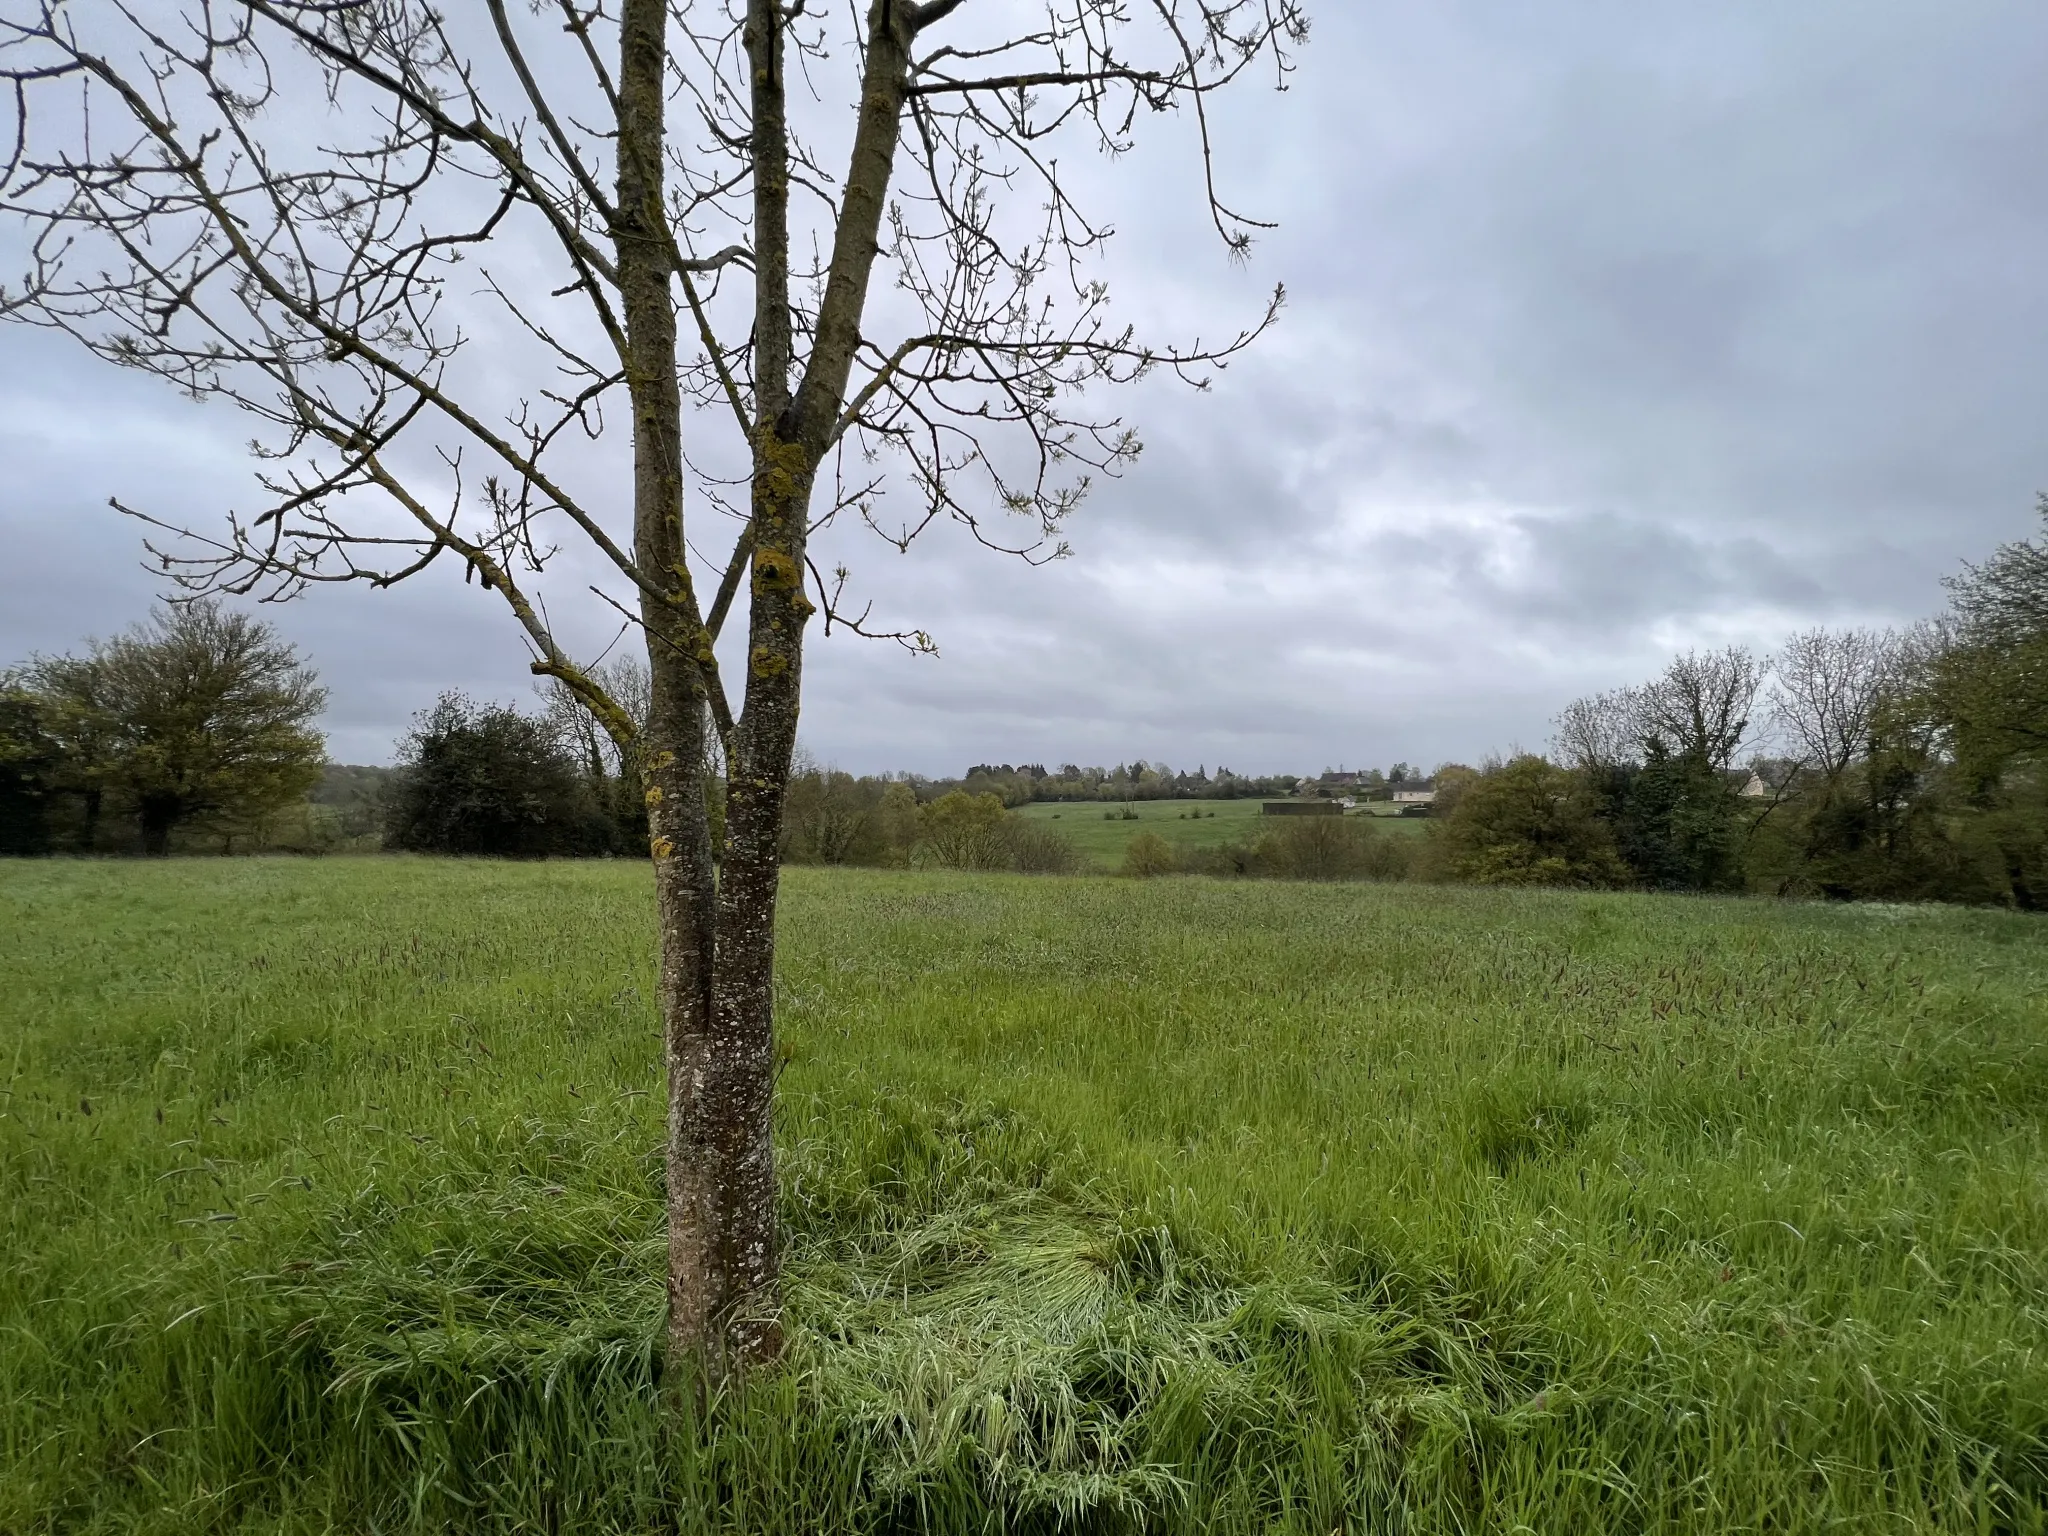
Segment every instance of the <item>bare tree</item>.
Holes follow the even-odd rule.
[[[559,677],[543,676],[539,688],[549,725],[586,774],[594,779],[628,777],[632,771],[627,746],[606,732],[575,690]],[[650,704],[650,680],[644,658],[629,652],[586,667],[589,677],[624,712],[633,725],[636,736],[645,730]]]
[[[1693,757],[1717,770],[1726,770],[1755,738],[1752,728],[1756,699],[1768,667],[1744,647],[1730,646],[1717,652],[1690,651],[1673,659],[1663,674],[1640,689],[1637,722],[1643,744],[1655,743],[1674,757]]]
[[[1030,560],[1050,557],[1091,476],[1127,465],[1139,443],[1090,393],[1165,366],[1195,383],[1265,327],[1279,303],[1222,343],[1155,349],[1111,321],[1106,289],[1087,264],[1110,232],[1078,205],[1057,153],[1063,142],[1122,152],[1140,116],[1177,111],[1192,129],[1211,222],[1233,256],[1257,227],[1216,193],[1208,97],[1255,69],[1281,84],[1307,26],[1298,0],[879,0],[829,11],[804,0],[482,0],[453,14],[420,0],[0,0],[0,71],[18,102],[0,202],[27,223],[33,254],[6,311],[253,417],[268,504],[215,533],[159,526],[152,552],[188,591],[288,596],[315,582],[397,583],[445,560],[510,606],[538,673],[561,681],[642,765],[656,878],[667,1074],[670,1357],[726,1365],[776,1354],[771,986],[778,838],[809,618],[928,647],[921,631],[874,629],[812,554],[812,538],[837,518],[865,523],[900,547],[939,520]],[[559,612],[587,589],[643,632],[652,684],[644,728],[578,659],[543,599],[547,571]],[[731,781],[717,865],[703,782],[714,744]],[[685,461],[685,424],[699,419],[728,429],[727,446]],[[590,445],[623,415],[631,431],[630,471]],[[742,676],[727,677],[717,642],[743,603]]]
[[[1607,770],[1639,761],[1642,748],[1642,689],[1610,690],[1574,700],[1554,720],[1553,747],[1562,763],[1585,771]]]
[[[1888,694],[1903,685],[1911,657],[1910,637],[1891,629],[1815,629],[1790,636],[1774,662],[1769,716],[1800,767],[1816,772],[1829,784],[1837,783],[1853,762],[1870,751],[1877,715]]]
[[[1690,651],[1673,659],[1660,676],[1641,686],[1608,691],[1574,700],[1554,720],[1553,746],[1562,761],[1580,769],[1597,770],[1640,764],[1651,750],[1674,757],[1694,757],[1718,770],[1727,768],[1756,738],[1752,726],[1756,697],[1769,668],[1743,647],[1733,646],[1714,652]]]

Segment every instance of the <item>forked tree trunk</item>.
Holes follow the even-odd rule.
[[[799,392],[792,394],[788,290],[788,140],[783,107],[783,7],[775,0],[750,0],[746,37],[753,83],[755,366],[745,707],[723,734],[727,802],[722,857],[715,864],[706,806],[713,639],[691,594],[682,528],[683,466],[674,310],[662,180],[666,0],[626,0],[621,11],[618,271],[634,417],[635,564],[678,585],[641,594],[652,690],[640,757],[656,881],[660,948],[658,990],[667,1068],[668,1358],[677,1380],[699,1369],[716,1378],[779,1354],[777,1192],[772,1139],[774,962],[781,820],[798,719],[803,629],[814,608],[803,590],[810,492],[843,399],[883,210],[907,75],[910,19],[900,0],[873,0],[861,117],[817,333]]]

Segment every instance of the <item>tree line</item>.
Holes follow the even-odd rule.
[[[2048,538],[2012,543],[1951,579],[1945,615],[1904,629],[1810,629],[1765,658],[1741,647],[1679,655],[1653,680],[1575,700],[1557,716],[1551,753],[1436,769],[1433,823],[1422,838],[1391,836],[1366,818],[1311,818],[1255,827],[1222,846],[1183,849],[1148,830],[1129,843],[1122,869],[1134,875],[1416,880],[2005,904],[2032,910],[2048,902]],[[146,624],[74,656],[38,657],[0,677],[0,852],[257,849],[280,814],[314,794],[363,845],[432,853],[515,857],[640,855],[650,838],[642,769],[561,682],[549,681],[534,712],[448,693],[412,722],[391,771],[325,768],[315,720],[326,698],[311,667],[267,625],[205,601],[163,609]],[[1110,768],[974,763],[958,780],[844,773],[797,753],[783,807],[777,857],[791,863],[1064,873],[1083,863],[1058,830],[1007,813],[1030,800],[1125,802],[1283,794],[1317,788],[1289,774],[1262,778],[1136,761]],[[630,656],[596,669],[607,692],[638,720],[651,697],[645,664]],[[1389,794],[1413,769],[1359,775],[1360,797]],[[712,772],[704,790],[712,826],[724,818],[724,777]]]
[[[1815,629],[1792,636],[1775,656],[1760,658],[1740,647],[1679,657],[1652,682],[1576,700],[1558,716],[1553,759],[1529,754],[1439,783],[1443,867],[1448,877],[1487,883],[1534,883],[2004,904],[2035,911],[2048,901],[2048,538],[2014,542],[1948,580],[1948,612],[1904,629]]]

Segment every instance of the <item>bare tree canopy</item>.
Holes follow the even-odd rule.
[[[1092,478],[1127,466],[1139,441],[1097,393],[1165,366],[1196,384],[1273,320],[1280,298],[1224,337],[1154,346],[1115,321],[1093,259],[1111,228],[1071,194],[1061,150],[1125,151],[1140,121],[1171,113],[1184,121],[1223,249],[1242,256],[1257,225],[1215,186],[1208,97],[1250,74],[1283,84],[1307,25],[1297,0],[890,0],[814,12],[807,0],[544,0],[440,10],[421,0],[4,0],[0,68],[18,103],[0,203],[28,227],[32,256],[5,312],[252,416],[268,502],[215,530],[159,528],[153,553],[188,591],[288,596],[315,582],[394,583],[447,559],[510,606],[539,673],[562,682],[642,767],[657,888],[669,1093],[670,1347],[694,1359],[776,1352],[771,987],[778,841],[809,617],[872,632],[809,547],[825,524],[858,519],[900,548],[942,519],[1027,560],[1049,559]],[[644,726],[566,642],[553,619],[588,594],[644,633],[651,686]],[[715,847],[704,779],[714,745],[730,781]],[[726,677],[716,643],[744,610],[744,676]],[[620,423],[630,432],[630,469],[601,442]],[[880,629],[914,648],[931,644],[917,628]]]
[[[1554,743],[1562,760],[1576,767],[1595,769],[1640,762],[1646,753],[1693,758],[1716,770],[1726,770],[1756,738],[1753,722],[1756,699],[1769,667],[1744,647],[1731,646],[1719,651],[1689,651],[1672,659],[1661,676],[1639,687],[1620,689],[1576,700],[1556,718]]]
[[[1639,689],[1619,689],[1582,697],[1569,704],[1555,719],[1553,744],[1560,761],[1572,767],[1589,771],[1615,768],[1638,760],[1642,749],[1639,718]]]
[[[1811,770],[1832,785],[1872,749],[1880,713],[1887,703],[1908,687],[1932,641],[1920,632],[1889,629],[1815,629],[1791,635],[1773,663],[1769,713],[1778,738],[1797,766]]]

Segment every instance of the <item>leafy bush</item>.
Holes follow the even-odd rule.
[[[956,789],[919,808],[919,841],[915,857],[919,864],[950,869],[991,871],[1009,868],[1009,849],[1005,829],[1007,813],[1001,799],[992,793],[972,796]]]
[[[1126,847],[1122,864],[1122,873],[1128,876],[1147,878],[1174,873],[1179,867],[1179,861],[1172,845],[1156,833],[1147,831],[1137,834]]]
[[[1078,872],[1082,866],[1080,856],[1068,840],[1048,827],[1027,818],[1012,816],[1006,819],[1005,834],[1011,857],[1010,867],[1020,873],[1045,874],[1066,874]]]
[[[617,852],[617,828],[546,724],[503,705],[479,705],[457,693],[448,693],[420,718],[401,746],[400,774],[387,805],[386,846],[409,851],[522,858]]]
[[[1609,825],[1599,818],[1579,778],[1538,756],[1525,754],[1485,772],[1466,786],[1441,834],[1445,869],[1452,878],[1479,884],[1603,887],[1627,884],[1631,873],[1617,854]]]

